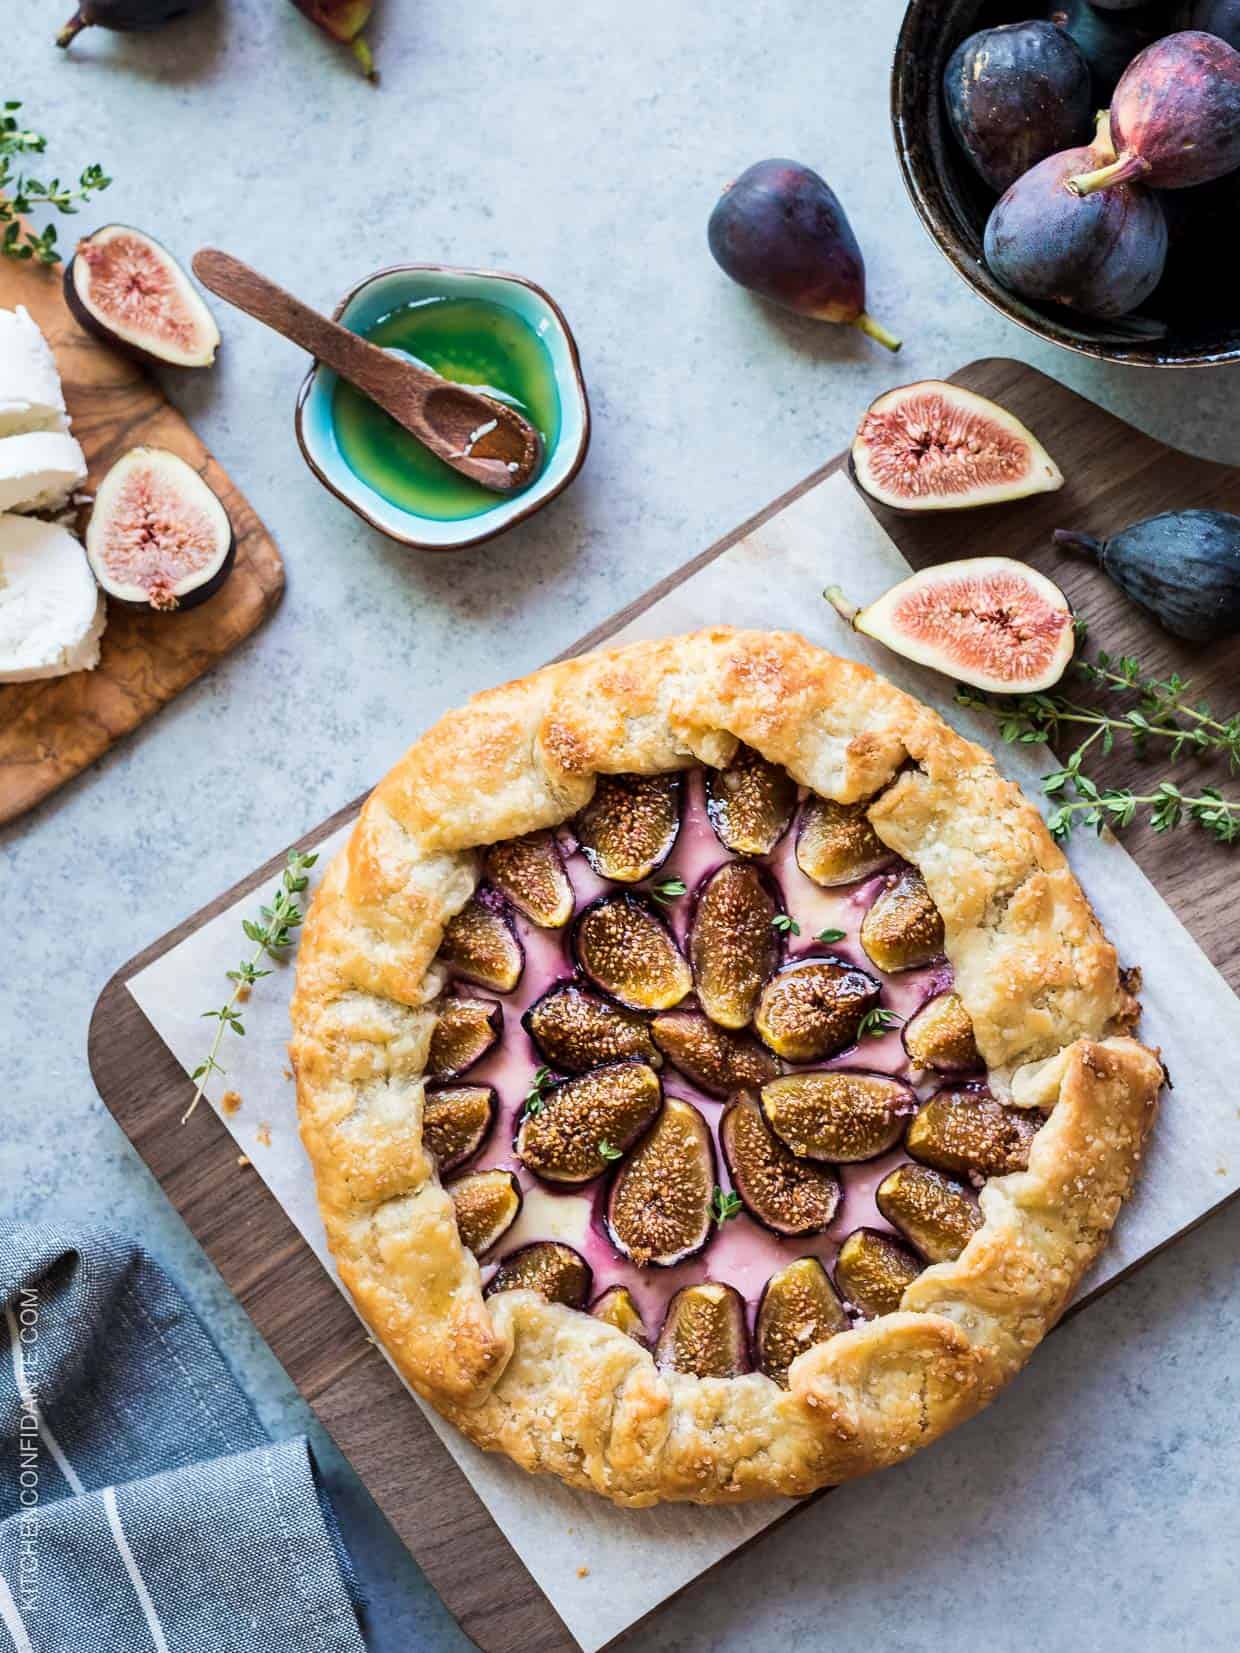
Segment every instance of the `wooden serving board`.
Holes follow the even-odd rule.
[[[146,1020],[124,984],[231,904],[277,875],[284,861],[279,855],[127,963],[107,985],[96,1006],[88,1039],[92,1071],[102,1097],[298,1386],[355,1467],[467,1634],[490,1653],[570,1653],[577,1645],[363,1330],[352,1311],[260,1179],[237,1177],[235,1144],[214,1113],[201,1109],[192,1130],[174,1126],[190,1094],[185,1074]],[[1049,546],[1053,527],[1071,526],[1101,533],[1158,510],[1192,505],[1240,510],[1240,472],[1175,453],[1021,363],[990,359],[961,370],[954,380],[1003,403],[1042,437],[1071,480],[1061,493],[1015,507],[939,518],[883,516],[883,525],[914,567],[960,555],[1013,554],[1052,572],[1114,653],[1138,652],[1146,664],[1191,670],[1202,694],[1227,707],[1240,696],[1240,642],[1206,651],[1184,649],[1161,635],[1087,562],[1068,559]],[[1138,862],[1233,988],[1240,992],[1240,939],[1227,915],[1237,853],[1187,832],[1173,854],[1155,854],[1152,834],[1134,831],[1127,840]],[[843,465],[841,455],[569,649],[566,656],[602,644],[631,620]],[[358,798],[308,835],[298,847],[312,847],[358,812]],[[1134,762],[1115,756],[1114,779],[1134,785]]]
[[[54,350],[75,435],[81,443],[89,465],[88,492],[96,487],[115,458],[131,447],[145,444],[166,448],[190,462],[222,500],[238,538],[235,569],[220,591],[205,604],[176,615],[146,614],[110,603],[100,665],[93,671],[0,687],[0,824],[16,818],[99,757],[233,649],[273,611],[284,589],[283,565],[275,545],[241,493],[146,372],[85,333],[72,318],[63,297],[60,272],[0,258],[0,308],[26,307]]]

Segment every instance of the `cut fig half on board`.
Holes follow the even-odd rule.
[[[217,593],[232,571],[236,552],[235,534],[225,509],[210,487],[184,459],[164,449],[136,446],[113,464],[99,486],[85,538],[86,554],[98,584],[110,598],[126,607],[169,612],[192,608]]]
[[[183,367],[211,366],[221,339],[214,319],[189,277],[165,247],[146,234],[127,225],[109,224],[82,240],[64,272],[64,289],[67,306],[81,326],[113,348],[149,364]]]
[[[1002,694],[1041,692],[1057,684],[1070,663],[1076,645],[1072,611],[1065,595],[1053,582],[1029,566],[1003,557],[981,557],[939,564],[914,573],[865,608],[850,603],[838,586],[823,595],[852,628],[877,640],[901,656],[985,691]]]
[[[849,469],[855,483],[873,500],[893,510],[912,513],[968,508],[1005,502],[1062,488],[1064,478],[1057,465],[1031,432],[1003,408],[981,396],[945,381],[928,380],[893,389],[877,399],[865,412],[850,450]]]

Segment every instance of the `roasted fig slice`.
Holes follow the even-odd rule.
[[[461,1242],[476,1256],[481,1257],[495,1245],[511,1227],[521,1210],[522,1196],[516,1176],[507,1170],[494,1169],[468,1174],[448,1184],[447,1190],[452,1200]]]
[[[921,1106],[909,1126],[905,1141],[908,1153],[922,1163],[949,1174],[980,1179],[1027,1169],[1030,1146],[1044,1120],[1040,1113],[1004,1106],[985,1089],[944,1087]]]
[[[630,1291],[625,1286],[615,1285],[606,1290],[592,1305],[590,1311],[593,1316],[627,1335],[644,1347],[649,1347],[649,1338],[642,1316]]]
[[[640,1010],[665,1010],[679,1003],[694,986],[689,966],[679,950],[669,929],[644,901],[626,894],[601,898],[582,911],[575,928],[574,945],[578,961],[586,976],[599,988],[628,1007]]]
[[[504,1291],[524,1289],[534,1291],[550,1302],[563,1304],[572,1308],[583,1308],[589,1296],[593,1277],[589,1264],[572,1248],[560,1242],[536,1241],[521,1247],[504,1257],[484,1290],[484,1297]]]
[[[764,1118],[778,1139],[798,1157],[837,1164],[862,1162],[886,1152],[898,1142],[907,1117],[916,1109],[916,1094],[908,1083],[885,1074],[860,1069],[839,1068],[788,1074],[763,1085],[760,1095]]]
[[[787,964],[772,977],[761,993],[754,1018],[756,1030],[772,1052],[795,1063],[829,1059],[856,1042],[864,1015],[877,1005],[881,990],[878,982],[861,969],[835,958],[806,957]]]
[[[451,996],[443,1001],[430,1041],[428,1060],[428,1077],[434,1081],[455,1078],[477,1063],[500,1039],[503,1027],[503,1012],[500,1004],[492,1000]]]
[[[842,1193],[839,1179],[831,1171],[797,1158],[770,1129],[755,1097],[741,1095],[726,1108],[720,1124],[720,1143],[733,1185],[748,1212],[764,1226],[782,1237],[795,1237],[823,1232],[834,1218]]]
[[[681,782],[679,774],[649,776],[599,776],[593,797],[576,818],[575,830],[583,853],[592,870],[599,876],[618,883],[634,884],[650,876],[668,857],[679,833]]]
[[[711,1131],[701,1113],[685,1100],[668,1097],[652,1129],[625,1162],[618,1167],[609,1194],[606,1219],[609,1236],[618,1251],[640,1266],[670,1267],[682,1262],[704,1248],[711,1232],[713,1195],[716,1181]]]
[[[525,1013],[522,1024],[550,1067],[573,1075],[608,1062],[626,1058],[637,1058],[656,1068],[662,1065],[662,1056],[652,1040],[647,1019],[571,982],[555,986]]]
[[[524,967],[524,952],[500,901],[490,891],[482,890],[446,923],[439,957],[458,975],[478,985],[503,993],[511,992],[519,982]]]
[[[640,1137],[659,1110],[662,1095],[658,1075],[646,1063],[623,1061],[603,1065],[582,1076],[559,1081],[542,1092],[536,1112],[526,1110],[517,1133],[516,1152],[523,1163],[547,1181],[566,1184],[582,1184],[598,1176]]]
[[[971,1019],[960,997],[951,991],[938,994],[926,1001],[905,1024],[902,1035],[905,1052],[915,1068],[946,1074],[961,1074],[975,1071],[983,1065],[976,1045]]]
[[[769,762],[753,749],[741,744],[728,768],[706,770],[706,812],[716,835],[726,848],[742,856],[762,856],[771,852],[787,830],[797,803],[797,785],[782,767]]]
[[[983,1221],[975,1200],[966,1188],[931,1167],[918,1164],[902,1164],[883,1179],[876,1192],[876,1203],[881,1214],[932,1264],[957,1258]]]
[[[181,457],[162,449],[137,446],[114,463],[99,486],[85,537],[85,549],[93,574],[106,594],[124,607],[165,612],[193,608],[219,591],[233,569],[236,547],[232,525],[220,501],[197,472]]]
[[[760,1300],[755,1323],[755,1345],[758,1369],[782,1387],[787,1389],[789,1367],[800,1354],[838,1332],[847,1331],[851,1324],[837,1293],[819,1259],[807,1255],[788,1264],[769,1279]]]
[[[486,876],[492,885],[504,894],[515,907],[535,924],[544,928],[561,928],[570,920],[574,909],[574,895],[555,834],[549,831],[532,833],[491,846],[486,852],[484,862]]]
[[[945,938],[943,920],[930,895],[921,873],[909,864],[891,878],[867,911],[860,929],[860,943],[871,961],[882,973],[891,974],[922,966],[942,956]]]
[[[109,223],[81,241],[64,272],[64,292],[69,309],[82,327],[115,349],[149,364],[199,368],[211,365],[220,341],[219,329],[193,283],[167,249],[145,233],[128,226]]]
[[[835,1284],[844,1301],[868,1320],[898,1311],[905,1288],[922,1272],[923,1265],[909,1250],[889,1235],[871,1228],[859,1228],[846,1237],[838,1254],[835,1272]]]
[[[681,1288],[672,1298],[655,1349],[655,1363],[661,1370],[671,1370],[703,1378],[731,1378],[749,1371],[745,1306],[738,1292],[732,1286],[709,1281]]]
[[[435,1155],[440,1174],[444,1175],[464,1164],[479,1151],[494,1125],[498,1106],[497,1092],[492,1086],[463,1084],[427,1088],[423,1113],[422,1132],[423,1145]]]
[[[708,1018],[724,1027],[738,1030],[750,1023],[764,982],[778,964],[781,950],[780,931],[774,926],[781,908],[768,875],[752,863],[727,862],[710,876],[698,892],[687,944],[699,1001]]]
[[[649,1025],[655,1044],[685,1077],[709,1096],[723,1100],[739,1089],[757,1087],[776,1076],[780,1069],[776,1058],[752,1036],[722,1029],[697,1010],[672,1010],[657,1015]]]
[[[822,887],[832,888],[856,882],[872,875],[891,861],[892,853],[878,838],[865,813],[869,800],[843,805],[815,796],[807,800],[798,828],[796,844],[796,860],[801,872]]]

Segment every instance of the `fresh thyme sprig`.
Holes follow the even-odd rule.
[[[229,999],[222,1007],[202,1013],[204,1019],[214,1019],[218,1024],[209,1053],[190,1075],[196,1086],[194,1096],[182,1119],[184,1124],[195,1110],[212,1074],[227,1074],[218,1058],[224,1034],[229,1030],[242,1037],[246,1033],[239,1007],[255,983],[273,972],[258,968],[260,959],[267,957],[275,961],[293,945],[294,932],[303,922],[304,914],[300,899],[308,884],[308,873],[318,859],[317,854],[305,854],[294,850],[288,852],[281,882],[269,905],[260,906],[259,920],[247,919],[242,920],[243,933],[255,944],[254,952],[226,975],[234,985]]]
[[[601,1139],[598,1144],[598,1150],[601,1157],[608,1162],[616,1161],[623,1157],[623,1151],[613,1145],[606,1139]]]
[[[739,1195],[732,1191],[724,1192],[719,1186],[715,1186],[712,1199],[711,1212],[715,1224],[720,1228],[728,1221],[740,1214],[743,1205]]]
[[[551,1082],[552,1076],[550,1068],[546,1066],[539,1066],[533,1075],[530,1087],[524,1099],[526,1113],[534,1117],[542,1112],[544,1105],[544,1092]]]
[[[45,182],[19,167],[14,169],[15,158],[45,152],[47,138],[21,125],[17,112],[22,108],[20,100],[6,100],[0,112],[0,253],[10,258],[55,266],[60,260],[56,224],[48,224],[39,232],[22,226],[20,217],[44,207],[70,216],[79,210],[78,205],[112,183],[98,164],[91,164],[81,172],[76,186],[62,183],[57,176]]]
[[[880,1037],[903,1021],[902,1017],[889,1009],[878,1007],[866,1013],[861,1020],[858,1027],[858,1038],[873,1037]]]
[[[661,880],[650,888],[650,893],[653,899],[660,905],[667,906],[687,893],[687,888],[682,879],[675,876],[670,876]]]
[[[824,944],[831,944],[845,939],[847,932],[839,928],[827,928],[815,934],[815,940]]]
[[[799,923],[788,914],[776,914],[771,921],[772,927],[782,934],[787,935],[799,936],[801,932]]]

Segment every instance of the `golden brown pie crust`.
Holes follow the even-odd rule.
[[[426,732],[376,788],[310,908],[300,949],[291,1018],[301,1126],[332,1251],[355,1303],[411,1385],[477,1444],[629,1506],[802,1494],[899,1460],[987,1404],[1059,1317],[1131,1192],[1164,1073],[1155,1054],[1126,1034],[1136,1016],[1110,944],[1037,810],[982,750],[865,666],[829,655],[795,634],[716,629],[596,652],[481,694]],[[956,1261],[929,1267],[905,1290],[901,1310],[831,1337],[794,1361],[787,1391],[761,1374],[712,1380],[657,1371],[647,1350],[603,1321],[518,1290],[483,1298],[478,1262],[460,1243],[451,1202],[421,1141],[422,1074],[444,973],[435,960],[445,923],[473,894],[485,846],[570,819],[590,797],[598,773],[652,773],[727,762],[742,740],[820,796],[846,803],[881,793],[867,813],[881,840],[920,869],[945,922],[947,954],[994,1086],[1051,1114],[1034,1141],[1028,1170],[989,1180],[979,1197],[985,1223]]]

